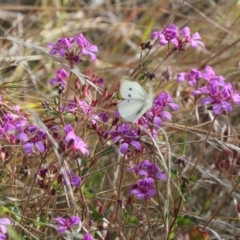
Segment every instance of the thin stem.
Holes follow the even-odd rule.
[[[192,176],[195,170],[200,159],[203,152],[205,146],[207,142],[207,140],[210,134],[215,121],[217,117],[216,115],[213,120],[207,133],[207,135],[203,143],[198,155],[197,159],[193,168],[190,174],[189,173],[189,178]]]
[[[221,204],[215,212],[211,217],[206,224],[202,229],[202,230],[206,230],[205,229],[216,215],[220,210],[221,209],[223,205],[228,199],[232,194],[234,191],[238,186],[240,182],[240,177],[239,177],[237,182],[234,187],[229,193]]]
[[[206,137],[204,141],[197,157],[197,159],[193,168],[190,174],[189,175],[189,179],[192,176],[196,168],[197,164],[198,164],[204,148],[206,146],[207,140],[210,134],[215,121],[217,117],[215,116],[213,120],[207,133]],[[176,221],[178,215],[180,211],[183,200],[183,196],[181,194],[180,199],[175,216],[171,225],[169,229],[168,235],[167,239],[169,239],[169,234],[170,236],[173,227]]]
[[[137,225],[135,229],[135,231],[133,237],[130,239],[134,240],[135,239],[138,228],[139,228],[140,220],[139,220]],[[144,208],[145,202],[144,200],[143,202],[140,214],[139,213],[139,218],[140,219]]]
[[[69,79],[67,86],[67,90],[64,104],[63,111],[61,112],[64,112],[66,106],[69,93],[71,80],[72,76],[72,72],[70,72]]]
[[[120,194],[123,180],[123,175],[124,175],[123,173],[124,169],[125,155],[124,156],[122,160],[122,162],[121,169],[122,167],[121,171],[120,180],[118,191],[117,197],[116,208],[116,213],[117,214],[113,214],[113,218],[114,216],[115,215],[116,217],[117,220],[118,211],[119,207],[118,209],[119,204],[118,202],[120,198]]]

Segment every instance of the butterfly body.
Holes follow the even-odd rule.
[[[119,104],[118,109],[120,114],[122,118],[129,122],[134,122],[137,120],[145,113],[150,109],[153,103],[153,98],[152,94],[147,94],[147,93],[144,89],[138,82],[132,81],[127,80],[125,76],[121,81],[120,92],[121,96],[125,99]]]

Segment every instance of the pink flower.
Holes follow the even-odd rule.
[[[80,34],[79,35],[75,37],[76,41],[76,42],[80,48],[83,56],[90,55],[93,62],[97,61],[96,60],[96,54],[95,56],[94,52],[98,52],[98,47],[89,43],[89,41],[84,37],[82,33]]]
[[[185,36],[186,37],[185,41],[189,42],[192,48],[196,48],[199,45],[204,48],[204,44],[201,40],[201,38],[198,32],[195,33],[191,36],[190,28],[188,27],[184,27],[181,32],[182,32],[182,36]]]
[[[60,217],[55,218],[55,221],[57,221],[58,225],[57,224],[59,232],[62,234],[67,230],[71,231],[72,226],[74,225],[78,225],[80,222],[80,218],[77,216],[72,216],[68,218],[64,218]]]
[[[49,82],[51,85],[56,84],[60,84],[64,86],[68,83],[65,80],[69,75],[66,71],[65,69],[59,69],[58,71],[57,69],[56,76],[55,78],[51,78]]]
[[[8,233],[7,232],[7,227],[5,226],[10,225],[11,225],[11,221],[7,218],[0,218],[0,227],[2,234],[1,235]],[[0,238],[3,239],[5,238]]]
[[[79,150],[79,151],[88,156],[89,154],[89,152],[87,144],[78,136],[74,133],[73,129],[70,124],[66,125],[65,125],[64,129],[66,133],[65,142],[70,150],[73,151]]]

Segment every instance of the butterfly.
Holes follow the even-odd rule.
[[[153,97],[151,93],[149,95],[145,90],[139,83],[135,81],[131,81],[127,80],[129,78],[127,77],[123,77],[121,81],[120,92],[121,95],[124,100],[123,101],[119,103],[118,108],[119,113],[122,118],[129,122],[134,122],[137,120],[152,107],[153,101]]]

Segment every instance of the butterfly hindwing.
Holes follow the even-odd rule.
[[[145,104],[136,100],[132,100],[134,99],[128,100],[126,99],[119,103],[119,112],[122,117],[126,120],[130,122],[134,122],[136,120],[141,116],[143,111],[145,107]]]

